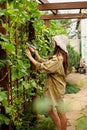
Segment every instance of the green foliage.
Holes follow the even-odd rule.
[[[15,125],[16,130],[18,130],[18,127],[20,130],[23,120],[22,122],[22,118],[20,117],[22,114],[23,110],[22,106],[23,108],[22,104],[24,103],[24,99],[20,96],[21,94],[18,96],[20,97],[16,97],[15,93],[14,95],[14,99],[12,103],[13,104],[9,106],[10,111],[9,111],[8,115],[10,119],[10,121],[13,125],[14,127]]]
[[[6,115],[9,111],[8,103],[7,98],[7,93],[5,91],[4,92],[2,88],[0,88],[0,105],[4,112],[5,113],[0,113],[0,125],[3,124],[9,124],[10,120],[5,114],[6,112]]]
[[[78,62],[80,58],[80,56],[74,49],[70,44],[68,44],[67,49],[68,49],[69,57],[69,70],[71,73],[72,69],[73,65],[74,67],[78,67]]]
[[[31,79],[29,83],[28,82],[26,79],[26,76],[30,75],[30,67],[29,60],[25,57],[24,52],[25,48],[26,50],[25,42],[26,42],[28,38],[26,34],[26,23],[33,17],[36,22],[38,18],[40,13],[39,12],[37,9],[37,2],[30,0],[23,1],[25,0],[17,0],[15,1],[9,0],[9,2],[7,5],[7,9],[1,10],[0,8],[0,16],[4,15],[8,20],[8,16],[9,18],[9,24],[3,22],[1,18],[0,19],[1,23],[2,21],[2,26],[5,28],[8,33],[9,34],[4,35],[0,33],[0,40],[1,38],[0,45],[8,54],[7,58],[5,55],[5,60],[3,56],[1,61],[0,59],[0,67],[5,67],[3,66],[7,63],[11,68],[12,76],[12,81],[15,80],[16,80],[24,76],[26,81],[22,80],[24,79],[20,80],[20,81],[17,89],[17,84],[15,83],[12,84],[12,94],[13,98],[12,103],[8,108],[7,103],[8,105],[7,98],[5,99],[6,95],[5,97],[4,93],[0,92],[1,95],[0,96],[1,103],[5,106],[8,114],[9,119],[6,117],[2,115],[1,116],[0,121],[1,125],[3,123],[7,124],[8,120],[11,121],[13,125],[17,127],[15,128],[18,129],[21,127],[22,123],[22,118],[19,116],[23,114],[23,105],[24,101],[23,96],[23,90],[25,90],[26,94],[25,99],[26,101],[31,100],[31,96],[35,94],[34,93],[33,89],[36,88],[35,83],[35,81]]]
[[[52,120],[50,120],[52,119],[48,117],[44,117],[42,116],[38,121],[36,125],[35,130],[39,130],[37,129],[44,130],[54,130],[55,128],[55,126]]]
[[[66,92],[64,93],[68,94],[72,93],[76,93],[81,89],[77,86],[79,85],[74,84],[70,84],[68,81],[66,84]]]
[[[37,118],[37,121],[30,122],[32,121],[28,120],[30,121],[24,121],[24,123],[20,130],[29,130],[27,129],[32,130],[47,130],[45,129],[50,130],[56,130],[55,124],[54,123],[51,119],[50,117],[46,117],[43,115],[38,115],[39,118]],[[14,128],[14,130],[15,130],[15,129]]]
[[[63,21],[59,20],[51,20],[50,22],[50,26],[52,33],[51,31],[52,35],[63,34],[65,34],[66,36],[67,32],[67,28],[66,30],[63,26],[64,23],[65,25],[66,21],[61,20]],[[67,20],[67,22],[68,22],[68,21]]]
[[[23,129],[36,130],[56,130],[55,124],[54,123],[51,119],[50,117],[46,117],[43,115],[38,115],[37,120],[37,121],[33,123],[34,122],[29,122],[30,126],[29,124],[29,128],[27,124],[25,124],[27,125],[21,128],[21,129],[25,130]],[[24,123],[25,123],[25,122],[24,121]],[[26,127],[27,127],[27,128],[26,129]]]
[[[78,121],[76,128],[76,130],[87,130],[87,117],[81,117]]]
[[[0,4],[1,4],[6,1],[4,0],[0,0]]]
[[[0,114],[0,125],[4,124],[8,125],[10,121],[11,120],[7,117],[5,116],[7,115]]]
[[[87,106],[84,107],[86,108],[83,108],[80,112],[80,117],[78,117],[78,119],[76,121],[76,130],[86,130],[87,128]]]
[[[15,128],[16,129],[20,130],[23,122],[22,117],[24,117],[23,112],[23,105],[24,101],[27,102],[32,102],[32,96],[36,96],[36,94],[35,90],[37,89],[37,94],[40,96],[44,95],[43,94],[43,90],[45,75],[40,74],[36,72],[36,73],[33,72],[35,71],[30,70],[30,63],[29,61],[24,54],[24,50],[26,49],[26,45],[25,44],[28,39],[27,33],[26,31],[27,27],[26,27],[28,22],[30,21],[32,22],[35,29],[35,40],[32,40],[31,44],[34,44],[42,57],[44,58],[48,58],[48,55],[51,55],[53,51],[52,38],[53,35],[58,34],[67,34],[66,29],[63,29],[61,22],[56,21],[51,21],[50,27],[49,29],[45,26],[43,21],[40,20],[40,13],[37,9],[37,4],[36,0],[8,0],[7,7],[7,9],[0,10],[0,16],[4,16],[2,15],[4,15],[8,21],[8,24],[3,22],[4,21],[0,18],[0,22],[1,20],[2,25],[6,30],[8,33],[5,35],[4,35],[0,33],[0,37],[1,41],[0,42],[0,46],[6,51],[8,55],[2,58],[2,60],[0,60],[0,68],[4,67],[5,64],[9,64],[8,65],[11,69],[12,77],[12,81],[17,81],[19,78],[20,80],[19,82],[18,80],[18,85],[17,87],[17,82],[12,82],[12,92],[13,100],[12,98],[12,103],[8,108],[7,100],[6,96],[4,92],[0,92],[1,93],[0,97],[1,103],[5,106],[9,119],[6,117],[2,115],[1,116],[0,120],[1,124],[3,123],[7,124],[10,120]],[[33,73],[36,74],[36,79],[34,79],[31,77],[30,77]],[[25,101],[23,98],[23,89],[25,93]],[[2,1],[3,3],[3,0],[0,1],[1,2]],[[45,125],[45,127],[44,130],[46,127]]]
[[[0,90],[0,103],[4,106],[8,106],[7,97],[7,95],[5,91],[2,91],[1,87]]]

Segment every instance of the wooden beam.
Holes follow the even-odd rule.
[[[48,0],[37,0],[43,4],[48,3],[49,3]]]
[[[50,3],[47,1],[49,0],[39,0],[39,3],[40,1],[42,5]],[[56,14],[58,13],[54,10],[52,10],[50,11],[54,14]]]
[[[62,14],[52,15],[54,14],[48,15],[43,15],[39,18],[42,20],[46,20],[57,19],[74,19],[78,18],[82,19],[87,18],[87,13],[83,13],[85,14]]]
[[[42,11],[49,10],[60,10],[73,9],[87,9],[87,2],[85,1],[81,2],[73,2],[59,3],[48,3],[41,5],[43,4],[38,4],[38,7],[37,8]]]

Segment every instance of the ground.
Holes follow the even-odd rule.
[[[76,121],[80,116],[81,118],[81,110],[85,108],[87,105],[87,76],[84,74],[74,73],[72,73],[67,76],[67,81],[73,84],[77,84],[79,85],[81,89],[78,93],[74,94],[66,94],[64,98],[65,102],[67,102],[67,103],[69,106],[68,110],[66,114],[68,121],[68,126],[67,130],[76,130],[75,125],[76,125]]]

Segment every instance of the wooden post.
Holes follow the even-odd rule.
[[[44,20],[46,27],[49,28],[49,20]]]
[[[28,27],[29,31],[28,33],[29,33],[28,39],[31,44],[32,44],[32,40],[35,40],[35,30],[33,26],[33,23],[30,19]],[[37,96],[37,91],[36,87],[33,91],[34,94],[35,92],[35,96],[32,96],[32,105],[35,100]],[[36,121],[37,119],[37,114],[32,108],[32,114],[36,116],[33,117],[33,121]],[[34,79],[36,79],[36,75],[37,77],[36,73],[31,73],[30,76],[31,77]],[[32,71],[36,69],[36,68],[30,61],[31,67],[30,68]],[[35,57],[35,55],[33,54],[34,59]]]
[[[8,91],[9,85],[8,72],[8,68],[6,64],[5,63],[4,67],[0,67],[0,72],[1,70],[0,77],[0,87],[3,87],[4,89],[4,90]],[[6,56],[7,55],[5,50],[2,49],[0,45],[0,60],[3,60]],[[1,32],[4,36],[6,33],[5,27],[4,29],[3,27],[1,21],[0,24],[0,34]],[[6,9],[6,2],[2,3],[4,4],[0,4],[0,8],[2,9]],[[1,17],[3,21],[4,23],[6,20],[7,19],[3,16]],[[3,41],[1,38],[0,41]]]
[[[0,68],[0,87],[3,87],[5,91],[8,91],[9,93],[9,80],[8,73],[9,73],[7,64],[5,64],[3,68],[3,66],[1,67]],[[5,49],[4,51],[0,45],[0,60],[3,60],[7,55]],[[1,21],[0,24],[0,34],[1,32],[4,36],[6,33],[5,27],[4,29],[3,27]],[[11,130],[11,125],[3,125],[0,127],[4,130]],[[4,1],[1,5],[0,3],[0,8],[2,9],[6,9],[7,5],[6,1],[5,3]],[[1,108],[0,112],[3,114],[5,114],[5,110],[3,106],[1,106],[0,110]],[[1,18],[5,24],[6,20],[5,16],[2,16]],[[3,39],[0,39],[0,41],[3,41]],[[9,95],[8,97],[8,103],[9,101]]]

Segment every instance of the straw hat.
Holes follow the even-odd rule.
[[[67,53],[68,53],[67,48],[66,47],[68,43],[68,39],[67,36],[63,35],[55,35],[57,36],[53,36],[53,39],[59,47]]]

